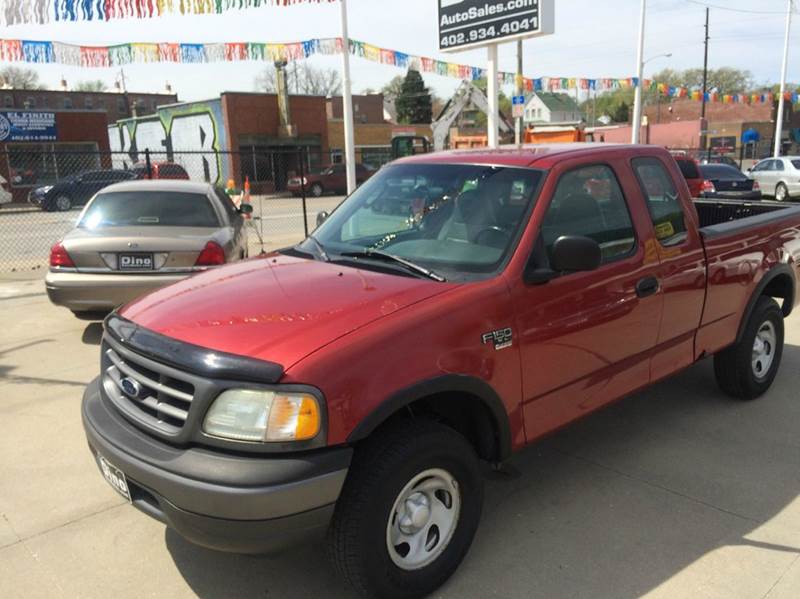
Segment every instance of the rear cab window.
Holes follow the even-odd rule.
[[[634,251],[636,246],[636,235],[627,203],[614,171],[607,165],[602,164],[576,168],[562,175],[543,219],[541,231],[541,240],[549,260],[554,244],[559,237],[566,235],[584,236],[592,239],[600,245],[603,264],[626,257]]]
[[[661,160],[654,157],[634,158],[631,163],[636,176],[638,180],[654,226],[656,238],[664,246],[678,245],[687,240],[687,229],[684,212],[678,191],[672,178]]]
[[[214,208],[206,195],[197,193],[158,191],[117,191],[98,194],[89,205],[77,226],[89,228],[125,226],[163,226],[217,228],[221,224]]]

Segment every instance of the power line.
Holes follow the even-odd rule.
[[[747,9],[735,8],[710,3],[699,0],[684,0],[689,3],[699,5],[704,7],[735,12],[753,14],[764,14],[785,15],[786,11],[768,11]]]

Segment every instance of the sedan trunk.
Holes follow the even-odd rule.
[[[119,273],[173,272],[190,271],[206,243],[216,237],[220,230],[216,228],[194,227],[142,226],[136,227],[104,227],[95,229],[77,228],[64,239],[63,244],[79,271]]]

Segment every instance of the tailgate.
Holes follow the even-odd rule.
[[[152,227],[108,227],[91,230],[82,228],[75,229],[64,239],[63,244],[79,271],[126,273],[191,271],[200,252],[208,241],[219,237],[220,229],[214,228]]]

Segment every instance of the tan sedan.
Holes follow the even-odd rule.
[[[132,181],[103,188],[86,206],[80,216],[76,227],[51,249],[50,268],[45,280],[48,296],[54,304],[67,307],[78,316],[95,317],[98,312],[107,312],[139,296],[203,270],[245,258],[247,254],[247,234],[243,216],[252,209],[248,205],[238,209],[226,194],[210,185],[185,181]]]

